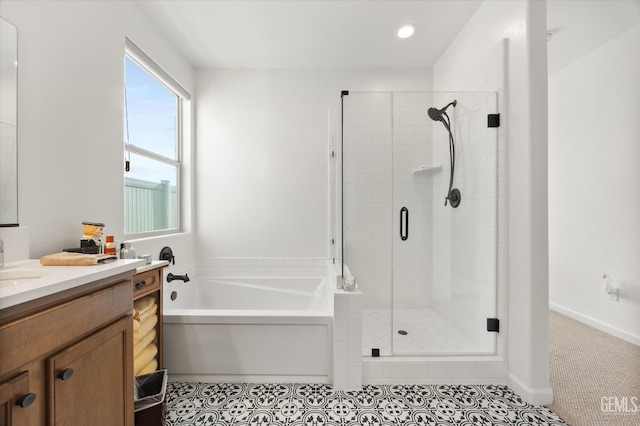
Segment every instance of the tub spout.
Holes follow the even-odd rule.
[[[174,280],[180,280],[186,283],[190,281],[190,279],[187,274],[183,275],[175,275],[171,273],[170,272],[167,276],[167,281],[170,282]]]

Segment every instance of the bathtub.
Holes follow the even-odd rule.
[[[332,377],[333,293],[327,279],[322,277],[286,278],[216,278],[197,278],[176,290],[177,297],[174,301],[165,293],[163,330],[164,362],[172,381],[243,382],[261,383],[272,382],[330,383]]]

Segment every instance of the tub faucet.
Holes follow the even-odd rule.
[[[190,279],[187,274],[183,275],[175,275],[171,273],[170,272],[167,276],[167,281],[170,282],[174,280],[180,280],[186,283],[190,281]]]

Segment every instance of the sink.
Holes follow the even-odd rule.
[[[0,286],[5,287],[19,284],[41,278],[47,274],[47,271],[40,269],[19,269],[17,270],[0,270]]]

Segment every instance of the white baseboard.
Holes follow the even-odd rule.
[[[515,391],[515,393],[522,397],[527,402],[534,405],[548,405],[553,403],[553,391],[551,387],[541,388],[532,388],[526,385],[517,377],[513,373],[509,372],[507,376],[507,385]]]
[[[226,375],[190,374],[186,375],[176,374],[169,374],[168,382],[192,382],[215,383],[331,383],[328,376],[315,375],[311,376],[295,375]]]
[[[622,330],[585,315],[564,307],[552,302],[549,302],[549,308],[557,312],[597,329],[636,345],[640,347],[640,336],[635,335]]]

